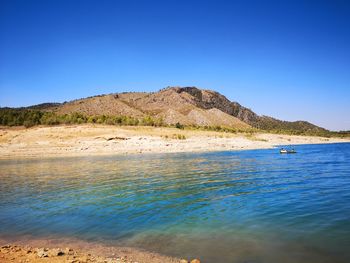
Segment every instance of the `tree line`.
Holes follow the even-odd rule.
[[[244,129],[239,129],[230,127],[216,126],[204,126],[190,125],[184,126],[183,124],[177,123],[174,125],[168,125],[160,118],[154,118],[151,116],[146,116],[142,118],[136,118],[128,116],[100,115],[94,115],[90,116],[76,112],[69,114],[59,114],[52,112],[28,109],[0,108],[0,125],[7,126],[20,126],[31,127],[37,125],[49,125],[72,124],[80,124],[89,123],[113,125],[141,126],[168,127],[172,127],[182,129],[206,130],[213,131],[231,133],[253,133],[261,131],[277,134],[300,135],[304,135],[328,137],[350,137],[350,131],[345,131],[335,132],[322,129],[299,129],[276,127],[261,129],[252,128]]]
[[[6,108],[4,109],[0,109],[0,125],[9,126],[20,126],[31,127],[37,125],[48,125],[71,124],[96,123],[97,124],[120,125],[124,125],[135,126],[139,125],[146,126],[163,126],[164,124],[162,119],[154,118],[150,116],[147,116],[139,119],[127,116],[96,115],[88,116],[84,114],[76,112],[69,114],[57,114],[53,112],[48,112],[36,110],[18,109],[10,109]]]

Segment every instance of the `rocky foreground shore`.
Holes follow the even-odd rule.
[[[5,245],[0,248],[0,262],[5,263],[11,262],[26,263],[39,263],[43,262],[58,263],[129,263],[155,263],[162,262],[185,263],[200,263],[200,259],[194,259],[190,261],[186,259],[173,259],[166,257],[154,255],[148,256],[136,255],[137,261],[134,259],[135,255],[130,256],[127,251],[119,255],[114,255],[111,257],[105,257],[92,254],[70,248],[35,248],[27,246],[9,245]]]

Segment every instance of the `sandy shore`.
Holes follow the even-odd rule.
[[[37,263],[53,262],[54,263],[111,263],[178,263],[193,262],[186,259],[174,258],[134,248],[126,247],[110,246],[98,243],[87,242],[73,239],[40,239],[24,238],[10,243],[6,240],[0,239],[0,262],[5,263],[13,262],[26,263],[26,262]]]
[[[11,158],[37,158],[61,156],[73,156],[150,153],[193,152],[256,149],[272,148],[277,145],[315,144],[324,143],[350,142],[350,138],[346,139],[336,138],[328,138],[309,136],[298,136],[267,134],[237,134],[218,132],[191,130],[182,130],[174,128],[132,127],[123,127],[100,125],[87,125],[56,126],[46,127],[41,126],[27,129],[18,127],[12,128],[2,127],[0,130],[0,158],[4,159]]]

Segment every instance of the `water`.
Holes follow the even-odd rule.
[[[134,246],[178,257],[199,257],[205,262],[350,262],[350,144],[296,146],[297,154],[281,156],[276,149],[233,152],[119,156],[79,158],[62,158],[38,160],[0,160],[0,237],[30,235],[34,237],[71,237],[110,244]]]

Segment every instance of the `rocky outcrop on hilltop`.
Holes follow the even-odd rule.
[[[236,102],[232,102],[225,97],[221,94],[217,92],[209,90],[201,90],[195,87],[187,87],[183,88],[174,88],[179,93],[185,92],[192,95],[197,106],[201,108],[207,109],[211,109],[215,108],[220,110],[232,116],[236,117],[242,121],[251,125],[255,123],[258,120],[259,116],[249,109],[242,106]]]

